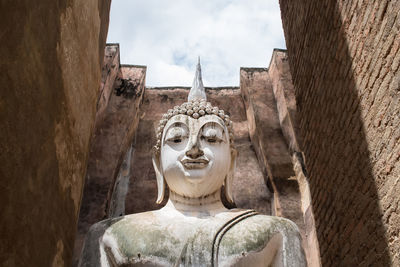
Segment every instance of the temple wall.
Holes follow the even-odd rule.
[[[323,266],[400,266],[400,217],[399,213],[400,175],[400,101],[400,72],[399,68],[400,54],[400,31],[399,2],[386,0],[380,1],[304,1],[280,0],[284,28],[291,72],[295,89],[300,130],[308,173],[316,226]]]
[[[299,130],[296,101],[288,59],[287,50],[274,49],[268,71],[271,81],[278,112],[278,116],[283,135],[286,141],[291,157],[299,192],[300,202],[296,199],[296,203],[290,206],[295,207],[299,204],[301,205],[302,218],[302,223],[303,245],[306,255],[308,266],[313,267],[321,266],[319,250],[319,244],[316,233],[314,216],[308,179],[307,169],[304,162],[304,156],[301,143],[302,142]],[[299,219],[301,216],[296,215]],[[288,194],[294,196],[296,194]]]
[[[0,234],[1,238],[0,259],[0,266],[70,266],[71,260],[91,135],[95,120],[96,104],[99,94],[100,72],[108,26],[110,0],[70,1],[3,1],[0,5],[1,42],[0,83],[2,87],[0,91],[0,163],[0,200],[2,204],[0,220]]]
[[[308,251],[317,251],[319,239],[322,264],[326,266],[400,265],[400,217],[399,213],[400,175],[400,120],[399,116],[400,6],[397,1],[306,1],[280,0],[289,60],[277,52],[268,69],[243,69],[240,89],[209,90],[211,102],[231,112],[235,122],[236,142],[243,164],[238,166],[238,178],[250,173],[250,180],[244,179],[236,184],[236,196],[240,207],[253,207],[290,218],[299,223]],[[0,121],[2,126],[0,152],[0,200],[3,206],[0,218],[2,245],[0,251],[0,266],[70,266],[86,168],[88,167],[85,193],[81,210],[82,229],[99,220],[115,215],[124,206],[128,214],[153,208],[153,199],[142,197],[156,194],[151,164],[139,165],[150,158],[154,125],[162,111],[156,107],[170,107],[185,100],[187,88],[150,89],[144,95],[144,67],[119,65],[118,45],[107,46],[103,62],[104,47],[108,25],[110,0],[70,1],[47,1],[38,3],[31,1],[1,3],[1,74]],[[79,250],[85,231],[79,231],[74,252]],[[317,264],[318,254],[307,254],[308,263]],[[129,184],[129,191],[120,193],[118,182]],[[132,173],[133,182],[122,180]],[[288,61],[292,75],[290,80],[287,74]],[[264,182],[272,177],[274,186]],[[268,189],[275,191],[272,201]],[[134,181],[141,187],[132,188]]]
[[[98,105],[98,110],[96,116],[96,126],[92,137],[90,149],[83,197],[79,216],[78,231],[77,237],[75,241],[74,256],[74,264],[77,264],[78,259],[85,235],[91,225],[104,219],[111,217],[118,204],[112,198],[119,198],[113,193],[117,182],[120,169],[135,136],[139,122],[140,106],[143,101],[146,67],[114,64],[107,64],[114,61],[113,57],[119,57],[119,48],[114,45],[107,45],[104,66],[107,71],[103,71],[103,80],[105,81],[101,96],[109,96],[99,103],[103,103],[104,107]],[[111,48],[115,48],[112,58],[107,53]]]
[[[268,68],[241,68],[240,74],[241,90],[245,104],[251,141],[258,157],[259,163],[263,170],[268,184],[273,192],[273,201],[272,214],[290,219],[297,224],[303,239],[303,246],[309,266],[320,266],[318,241],[316,237],[312,205],[310,201],[310,197],[307,173],[304,164],[299,142],[296,104],[286,50],[274,49],[270,63]]]

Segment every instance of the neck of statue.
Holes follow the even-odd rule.
[[[192,198],[180,195],[170,190],[169,195],[169,199],[167,205],[168,207],[173,208],[182,213],[186,215],[199,217],[206,216],[213,216],[219,213],[227,210],[222,203],[221,199],[220,190],[208,195],[197,198]]]

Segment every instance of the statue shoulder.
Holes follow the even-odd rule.
[[[224,233],[221,242],[220,246],[229,248],[234,253],[239,251],[243,252],[243,248],[245,248],[246,252],[254,251],[258,251],[264,248],[274,235],[279,234],[285,235],[292,232],[298,232],[297,227],[294,223],[286,219],[278,217],[256,214],[256,215],[240,220],[229,227],[229,230]]]
[[[118,262],[121,264],[144,264],[147,266],[168,266],[175,262],[179,256],[183,246],[183,242],[187,237],[184,235],[190,233],[189,229],[190,225],[180,225],[177,227],[169,222],[168,218],[160,210],[148,212],[128,215],[108,227],[100,239],[99,242],[101,252],[102,262]],[[180,228],[182,235],[176,234],[177,228]],[[109,266],[105,264],[100,266]]]
[[[80,267],[101,266],[100,262],[101,254],[101,248],[108,245],[106,240],[111,241],[110,236],[119,237],[118,233],[127,227],[129,223],[136,222],[136,224],[140,224],[142,220],[147,219],[151,212],[144,212],[146,213],[141,213],[122,216],[103,220],[92,225],[86,235],[83,247],[79,264]]]
[[[279,232],[283,234],[299,234],[299,229],[297,225],[292,221],[286,218],[275,216],[264,215],[258,214],[260,215],[255,216],[251,222],[258,225],[262,225],[266,227],[270,228],[270,231],[275,232]]]
[[[248,235],[252,235],[261,236],[268,239],[268,237],[277,233],[281,233],[283,235],[299,235],[299,230],[296,224],[290,220],[282,217],[272,216],[255,213],[253,215],[238,221],[232,225],[230,230],[226,233],[229,235],[233,235],[237,232],[242,232]]]

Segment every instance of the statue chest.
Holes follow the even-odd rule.
[[[236,214],[232,214],[223,218],[193,219],[155,218],[143,221],[128,219],[116,223],[107,230],[103,238],[106,256],[117,266],[124,264],[133,266],[143,264],[157,266],[215,266],[218,261],[231,261],[244,256],[249,253],[262,250],[268,242],[273,233],[269,232],[260,218],[265,216],[249,216],[235,222]]]

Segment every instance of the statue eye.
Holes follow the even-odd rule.
[[[177,143],[181,143],[185,137],[185,136],[178,134],[177,135],[167,136],[166,141],[168,142]]]
[[[209,143],[219,143],[223,141],[223,139],[216,134],[210,133],[204,135],[202,135],[201,138],[202,139]]]
[[[179,143],[183,142],[186,137],[187,137],[187,133],[185,129],[181,127],[171,127],[166,134],[165,140],[168,142],[173,143],[179,144]]]
[[[201,138],[202,139],[209,143],[219,143],[223,141],[223,130],[216,126],[212,124],[204,127],[203,132]]]
[[[203,137],[207,142],[212,143],[216,143],[218,141],[216,136],[211,136],[205,137],[207,136],[203,136]]]

